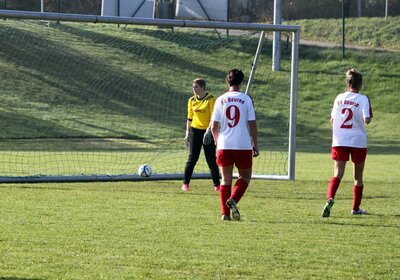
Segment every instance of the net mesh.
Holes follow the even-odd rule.
[[[134,174],[141,164],[150,164],[156,174],[178,174],[183,172],[187,156],[187,150],[183,140],[185,133],[187,101],[191,94],[191,80],[201,77],[206,79],[208,91],[217,97],[227,89],[224,79],[227,71],[232,68],[241,68],[248,78],[257,47],[260,33],[242,31],[229,34],[225,31],[205,30],[185,28],[161,28],[154,26],[143,26],[77,23],[57,23],[27,20],[6,20],[0,22],[0,54],[2,101],[0,105],[0,176],[52,176],[110,174]],[[255,103],[259,133],[260,156],[254,160],[254,174],[287,175],[289,108],[290,76],[290,53],[284,53],[282,59],[282,72],[271,72],[271,45],[267,41],[263,46],[253,85],[250,93]],[[195,168],[195,173],[209,173],[203,154]]]

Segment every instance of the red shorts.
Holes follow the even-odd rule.
[[[234,165],[238,168],[243,169],[248,169],[252,167],[252,161],[253,157],[252,154],[252,150],[217,150],[217,159],[216,161],[218,166],[222,167],[226,166],[230,166]]]
[[[333,160],[340,161],[348,161],[351,154],[352,163],[359,163],[365,161],[367,153],[367,148],[361,148],[351,147],[339,146],[337,147],[332,147],[331,152],[331,156]]]

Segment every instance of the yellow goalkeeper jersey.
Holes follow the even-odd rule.
[[[207,129],[209,125],[213,111],[215,102],[215,97],[207,93],[205,97],[201,99],[198,98],[197,95],[192,96],[188,101],[188,111],[187,118],[191,123],[191,127],[198,129]]]

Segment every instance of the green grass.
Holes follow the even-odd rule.
[[[328,181],[331,175],[332,162],[327,154],[298,153],[298,181],[272,181],[254,180],[239,206],[242,214],[241,222],[221,222],[220,218],[218,194],[213,191],[209,180],[197,180],[192,182],[192,190],[187,193],[182,192],[178,181],[58,184],[4,184],[0,186],[0,210],[2,217],[0,224],[0,278],[11,279],[240,279],[396,279],[400,270],[398,263],[399,225],[400,210],[396,206],[400,200],[399,179],[396,175],[397,156],[368,156],[365,178],[365,193],[362,206],[369,210],[371,214],[367,216],[351,216],[352,183],[350,166],[338,192],[335,205],[330,218],[320,217]]]
[[[77,140],[48,144],[47,148],[79,150],[107,149],[107,141],[91,141],[100,138],[144,139],[148,136],[155,140],[161,132],[175,139],[184,133],[185,104],[189,95],[187,82],[197,76],[206,76],[211,92],[218,95],[226,89],[223,80],[226,69],[231,67],[230,56],[237,55],[243,69],[247,69],[255,50],[249,48],[249,40],[256,46],[257,38],[236,40],[221,39],[232,46],[228,49],[212,40],[216,33],[189,36],[168,30],[154,30],[146,28],[118,28],[112,25],[66,24],[59,26],[50,26],[29,22],[16,25],[11,21],[6,21],[1,24],[12,30],[4,33],[4,45],[0,50],[3,58],[0,63],[5,70],[0,75],[4,95],[0,110],[0,149],[15,149],[14,139],[33,139],[74,137],[83,140],[77,145]],[[351,67],[357,68],[364,75],[364,86],[362,91],[370,97],[375,116],[368,129],[371,147],[387,145],[389,151],[399,151],[399,132],[396,120],[398,112],[398,81],[400,77],[400,56],[393,52],[348,50],[344,60],[340,48],[326,48],[301,45],[298,88],[298,113],[297,132],[299,148],[303,150],[313,150],[317,147],[329,147],[330,131],[329,115],[334,97],[345,88],[344,72]],[[271,139],[276,127],[281,127],[285,124],[280,111],[275,112],[271,105],[280,97],[274,92],[288,90],[288,73],[290,56],[283,51],[281,72],[262,72],[271,79],[259,88],[260,93],[255,100],[263,139]],[[166,123],[163,117],[148,117],[148,112],[154,110],[161,103],[175,108],[174,119]],[[63,74],[58,72],[60,65],[51,62],[44,70],[38,65],[32,64],[30,57],[41,57],[51,53],[48,60],[58,57],[62,63]],[[144,98],[130,96],[133,88],[143,87],[144,96],[149,91],[162,92],[161,99],[145,102]],[[308,38],[308,30],[322,26],[329,26],[330,20],[299,22],[302,26],[301,38]],[[24,38],[25,42],[44,42],[48,50],[39,46],[20,50],[7,45],[13,42],[20,44],[15,38]],[[371,29],[361,34],[375,38],[373,27],[378,24],[372,19],[366,19],[365,28]],[[154,123],[158,123],[157,130],[136,130],[144,123]],[[114,77],[120,84],[114,90],[113,79],[103,81],[103,75]],[[134,147],[125,143],[112,146],[123,150]],[[269,57],[263,57],[262,66],[269,70]],[[265,53],[271,54],[271,41],[264,44]],[[46,42],[42,37],[45,32],[54,40]],[[385,24],[397,22],[399,18],[390,18]],[[387,31],[388,34],[398,34],[395,27]],[[148,81],[140,72],[151,73]],[[151,57],[151,53],[158,56],[157,64]],[[159,50],[152,45],[156,37]],[[77,61],[84,66],[77,70]],[[16,53],[9,57],[10,49]],[[200,38],[204,45],[196,43]],[[85,88],[85,92],[80,91],[81,86]]]
[[[0,279],[397,279],[399,274],[399,198],[398,156],[400,152],[398,121],[398,82],[400,78],[400,57],[392,52],[348,50],[346,59],[342,59],[340,48],[300,47],[297,140],[296,181],[272,181],[254,180],[239,206],[243,219],[239,222],[221,222],[218,194],[212,191],[210,180],[197,180],[192,183],[192,192],[182,193],[179,181],[91,183],[0,184]],[[115,155],[131,152],[133,135],[124,133],[143,120],[133,117],[144,113],[143,103],[122,107],[120,97],[115,98],[116,108],[96,103],[97,88],[93,88],[92,96],[80,96],[75,87],[84,82],[87,72],[79,72],[78,80],[70,84],[61,82],[76,119],[70,118],[63,100],[54,95],[52,106],[44,106],[47,97],[57,92],[52,81],[63,81],[64,77],[47,69],[44,76],[38,75],[40,67],[29,64],[29,59],[17,63],[0,59],[4,71],[0,74],[3,98],[0,108],[0,148],[3,154],[20,156],[33,155],[39,151],[34,144],[42,139],[29,142],[24,138],[17,141],[20,132],[27,127],[33,138],[66,133],[90,138],[73,139],[70,144],[44,143],[48,148],[47,154],[60,149],[80,151],[80,160],[93,151],[92,141],[109,156],[106,141],[114,141]],[[335,96],[344,89],[344,72],[350,67],[357,67],[364,75],[364,92],[370,96],[375,116],[368,129],[370,147],[365,170],[365,193],[362,207],[370,211],[368,216],[351,216],[352,182],[350,165],[347,170],[330,217],[326,220],[320,217],[328,181],[332,175],[332,162],[329,156],[330,135],[329,114]],[[130,42],[139,42],[149,36],[158,36],[166,30],[134,32],[109,26],[95,30],[89,25],[67,25],[70,35],[64,34],[56,44],[72,43],[73,48],[60,53],[69,61],[85,58],[89,70],[103,59],[116,63],[103,70],[115,74],[123,53],[132,51]],[[155,76],[151,86],[170,95],[171,88],[178,89],[178,95],[184,96],[185,82],[202,73],[209,75],[216,93],[224,89],[218,75],[223,75],[226,61],[217,61],[210,50],[205,57],[208,63],[199,69],[193,64],[187,73],[173,72],[173,86],[166,88],[164,78]],[[122,128],[101,136],[93,121],[105,121],[109,119],[124,123]],[[256,104],[261,123],[267,125],[271,116],[267,106],[271,97],[267,94]],[[64,107],[61,123],[57,124],[51,119],[34,118],[38,113]],[[27,24],[20,33],[31,40],[40,37],[42,26]],[[186,63],[189,59],[175,49],[151,50],[175,57]],[[284,54],[282,73],[272,77],[283,83],[288,69],[288,55]],[[109,44],[111,48],[121,46],[111,57],[100,49],[100,44]],[[80,40],[94,40],[100,38],[94,48],[84,49]],[[163,124],[163,129],[176,134],[180,123]],[[135,84],[123,76],[124,92]],[[247,42],[239,41],[234,49],[241,51]],[[3,59],[13,48],[6,48],[0,48]],[[313,28],[304,23],[303,38]],[[366,31],[361,34],[370,36],[372,41],[376,33]],[[169,67],[162,67],[159,73],[168,74]],[[269,53],[272,47],[267,41],[266,47]],[[90,119],[82,118],[88,110]],[[184,40],[183,47],[193,44]],[[37,54],[44,54],[42,49],[36,49]],[[102,139],[93,136],[116,137]],[[57,26],[51,32],[58,33]],[[53,163],[47,162],[49,170]]]
[[[347,18],[345,21],[345,42],[349,45],[365,47],[389,49],[400,51],[400,17],[388,17],[388,19],[380,18]],[[342,44],[342,19],[315,19],[311,20],[301,20],[285,22],[287,24],[295,24],[301,26],[301,37],[302,39]]]

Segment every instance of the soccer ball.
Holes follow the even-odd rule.
[[[145,164],[141,165],[138,169],[138,171],[137,171],[139,176],[144,177],[150,177],[152,173],[152,168],[151,166],[147,164]]]

